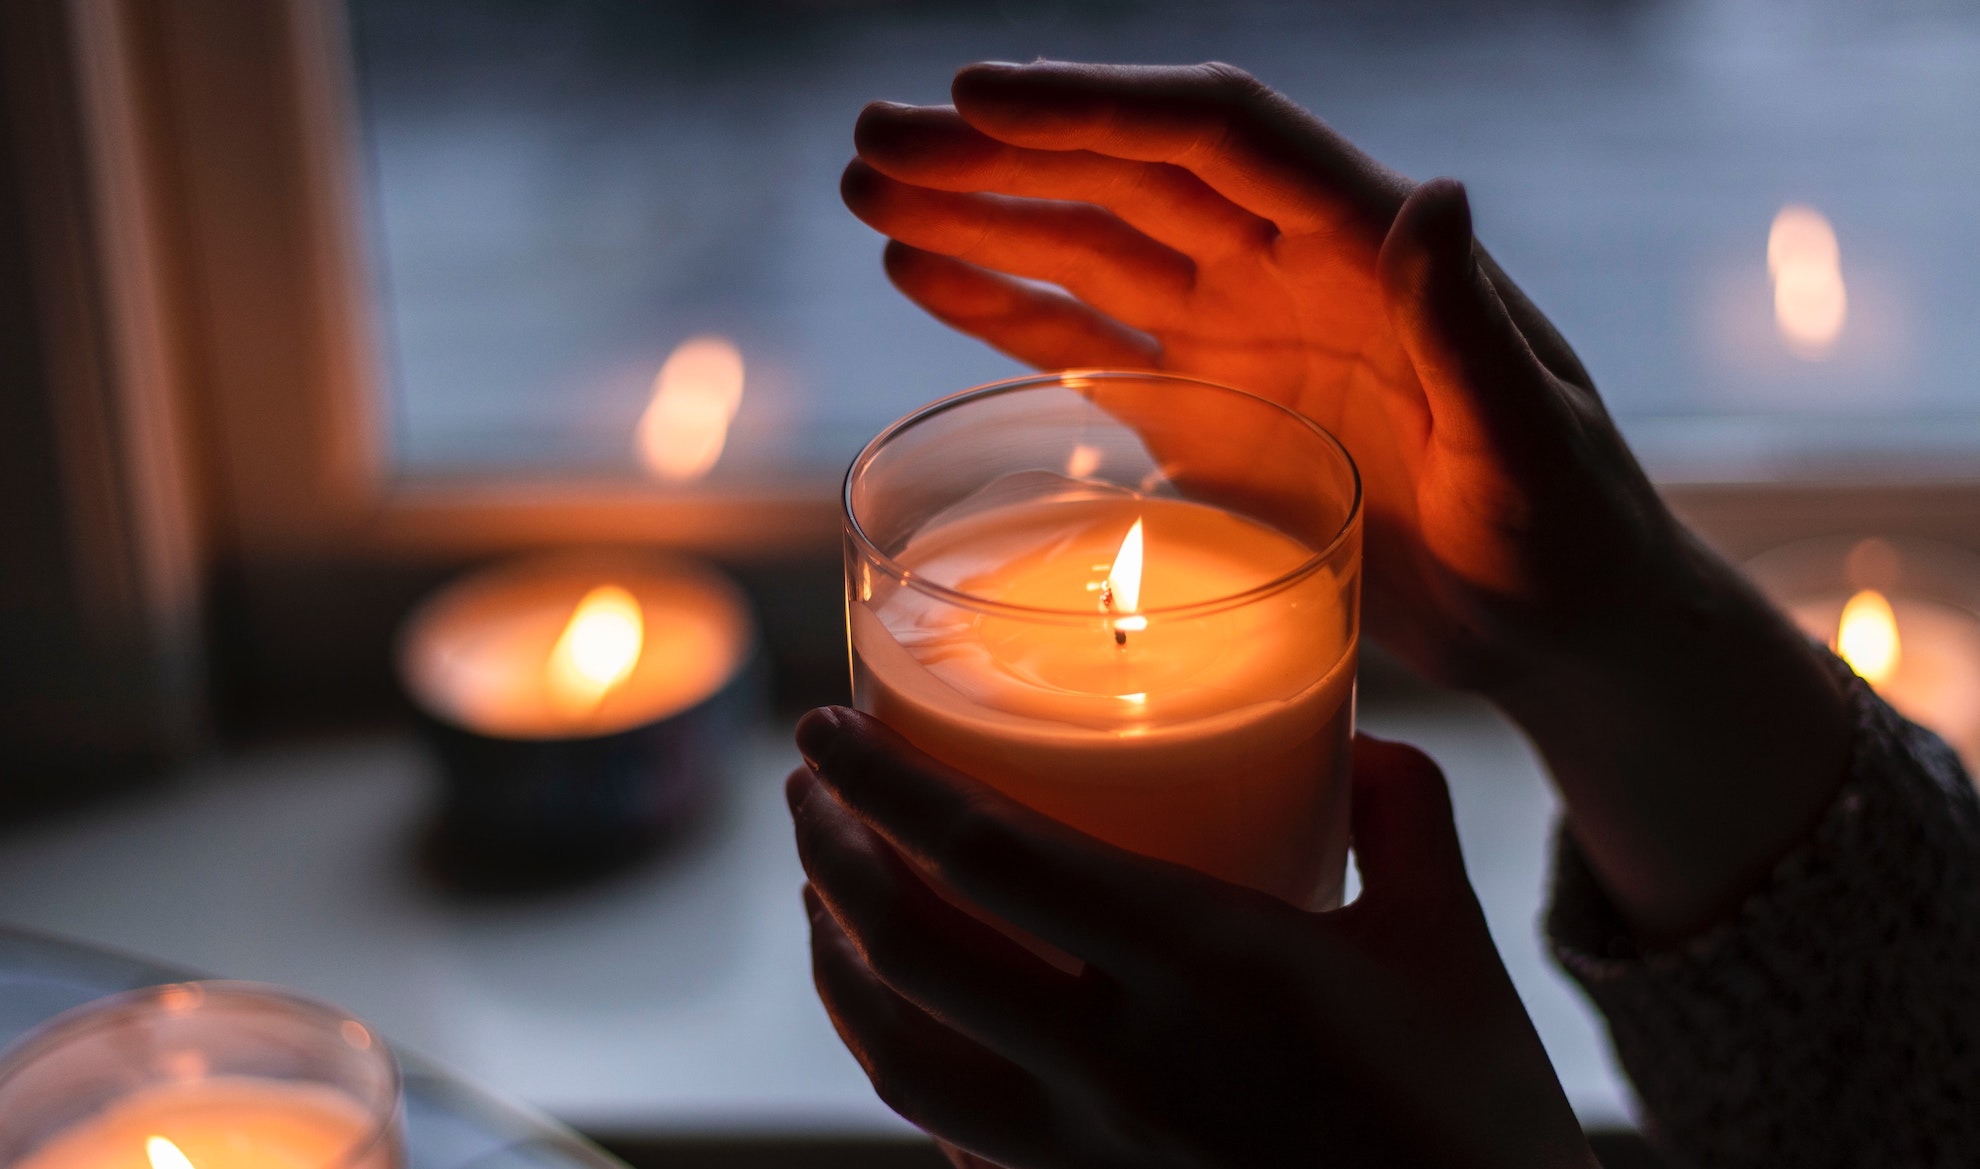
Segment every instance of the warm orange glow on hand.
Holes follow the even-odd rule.
[[[638,425],[638,447],[643,463],[653,475],[675,483],[700,479],[715,465],[723,451],[729,426],[739,407],[744,387],[744,366],[735,344],[722,337],[697,337],[682,343],[670,356],[655,379],[652,398]]]
[[[1839,244],[1830,223],[1818,210],[1792,203],[1782,208],[1773,221],[1768,244],[1768,267],[1773,282],[1777,326],[1791,349],[1803,358],[1823,357],[1839,337],[1847,316],[1847,296],[1839,262]]]
[[[146,1151],[152,1169],[194,1169],[193,1165],[182,1151],[170,1140],[162,1136],[154,1135],[146,1139]]]
[[[554,702],[565,711],[576,713],[592,710],[633,671],[641,652],[645,628],[638,600],[624,588],[608,585],[593,589],[579,603],[546,662],[546,681]]]
[[[1865,589],[1855,594],[1844,607],[1832,648],[1862,677],[1874,686],[1882,686],[1894,675],[1900,660],[1901,646],[1893,609],[1883,594],[1873,589]]]
[[[1137,615],[1142,577],[1144,540],[1143,521],[1138,518],[1131,526],[1124,539],[1107,578],[1103,593],[1108,611],[1127,615],[1116,618],[1114,625],[1116,630],[1126,632],[1143,631],[1147,625],[1145,618]]]

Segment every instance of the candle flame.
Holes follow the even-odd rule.
[[[1146,619],[1135,614],[1139,607],[1139,596],[1142,578],[1144,544],[1143,521],[1138,517],[1126,534],[1106,579],[1103,594],[1111,611],[1130,615],[1117,618],[1114,624],[1118,631],[1139,631],[1146,628]]]
[[[1832,647],[1859,675],[1874,686],[1881,686],[1894,675],[1900,660],[1900,640],[1893,609],[1884,595],[1873,589],[1865,589],[1853,595],[1844,607]]]
[[[153,1135],[146,1138],[146,1150],[152,1169],[195,1169],[182,1150],[168,1138],[158,1135]]]
[[[1847,294],[1839,263],[1839,246],[1831,224],[1819,211],[1803,205],[1790,204],[1782,208],[1773,221],[1768,240],[1768,268],[1773,281],[1777,327],[1791,350],[1806,359],[1824,357],[1839,335],[1847,318]]]
[[[633,671],[641,653],[644,631],[642,613],[637,599],[622,587],[609,584],[593,589],[582,598],[550,654],[544,671],[552,699],[561,708],[574,714],[591,711]]]
[[[736,345],[724,337],[693,337],[674,350],[655,378],[652,397],[638,425],[638,447],[643,463],[653,475],[671,482],[688,482],[701,478],[714,466],[723,452],[729,427],[739,407],[744,386],[744,366]]]

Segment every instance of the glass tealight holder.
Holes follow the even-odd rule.
[[[1936,542],[1902,537],[1836,536],[1808,539],[1773,549],[1746,562],[1747,575],[1812,639],[1827,644],[1903,716],[1937,733],[1959,754],[1970,775],[1980,776],[1980,558],[1964,549]]]
[[[1106,841],[1318,909],[1340,903],[1345,867],[1361,553],[1360,482],[1342,444],[1310,420],[1265,398],[1201,380],[1147,372],[1075,371],[990,384],[934,403],[887,428],[853,462],[843,492],[846,584],[854,701],[925,752],[1036,809]]]
[[[345,1012],[275,987],[239,982],[187,982],[131,991],[77,1007],[31,1033],[0,1057],[0,1169],[403,1169],[402,1079],[396,1061],[375,1033]]]

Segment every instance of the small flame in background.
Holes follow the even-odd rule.
[[[644,633],[642,612],[636,598],[621,586],[607,585],[593,589],[583,597],[556,643],[545,666],[545,678],[554,703],[566,712],[581,713],[595,709],[608,693],[630,675],[639,660]]]
[[[180,1148],[170,1140],[162,1136],[153,1135],[146,1138],[146,1150],[152,1169],[193,1169],[195,1168]]]
[[[1792,204],[1783,207],[1773,221],[1768,240],[1768,266],[1774,289],[1775,317],[1779,331],[1792,353],[1809,360],[1824,358],[1838,339],[1847,317],[1847,292],[1840,269],[1838,240],[1831,225],[1821,213],[1806,205]]]
[[[1100,450],[1087,444],[1076,444],[1069,456],[1066,473],[1070,479],[1086,479],[1098,469],[1102,461],[1102,454]]]
[[[637,443],[642,462],[655,477],[671,482],[689,482],[700,479],[718,462],[724,448],[729,427],[739,407],[744,387],[744,365],[735,343],[723,337],[708,336],[689,339],[674,350],[655,377],[652,397],[638,425]]]
[[[1873,589],[1864,589],[1852,596],[1843,609],[1832,647],[1859,675],[1874,686],[1882,686],[1895,674],[1901,655],[1900,639],[1892,606],[1882,593]]]
[[[1111,611],[1128,615],[1119,617],[1113,622],[1116,630],[1130,632],[1144,630],[1148,626],[1145,617],[1134,615],[1139,607],[1139,592],[1142,580],[1144,547],[1143,521],[1138,517],[1127,533],[1107,577],[1103,595],[1108,598]]]

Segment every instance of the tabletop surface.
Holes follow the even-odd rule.
[[[797,760],[786,726],[763,724],[741,746],[721,804],[706,825],[643,868],[591,889],[528,899],[460,901],[421,880],[411,849],[435,780],[428,760],[409,738],[389,736],[267,748],[189,767],[166,784],[116,803],[0,837],[0,923],[72,937],[214,975],[283,983],[339,1004],[371,1022],[402,1051],[418,1053],[587,1132],[685,1137],[906,1135],[834,1035],[811,987],[801,884],[780,782]],[[1449,772],[1467,864],[1508,967],[1582,1121],[1601,1127],[1628,1119],[1627,1094],[1592,1010],[1544,954],[1537,930],[1555,802],[1524,739],[1482,704],[1447,698],[1397,703],[1365,696],[1358,717],[1365,730],[1425,746]],[[143,976],[129,971],[0,992],[0,1022],[13,1027],[74,1000],[79,985],[114,990]],[[476,1155],[467,1143],[425,1166],[461,1165]]]

